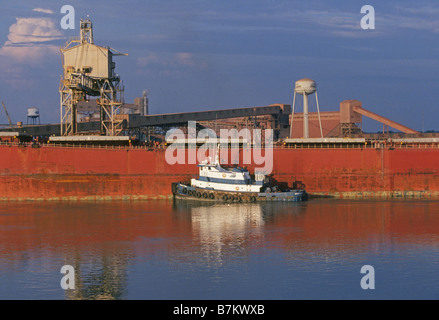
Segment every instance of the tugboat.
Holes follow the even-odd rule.
[[[199,164],[199,177],[196,179],[191,179],[191,183],[172,183],[172,191],[175,199],[180,199],[206,201],[237,202],[248,202],[277,201],[306,201],[309,197],[304,189],[297,189],[281,191],[279,187],[270,185],[268,177],[264,174],[255,172],[255,180],[252,179],[248,170],[242,167],[224,168],[219,164],[218,154],[214,162],[206,160]]]

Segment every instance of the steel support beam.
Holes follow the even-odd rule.
[[[412,129],[384,117],[362,108],[354,106],[352,110],[362,115],[372,119],[389,126],[402,132],[409,134],[415,134],[420,133]]]

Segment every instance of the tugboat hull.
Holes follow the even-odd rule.
[[[199,188],[180,183],[172,183],[172,191],[175,199],[220,202],[228,202],[249,203],[270,201],[298,202],[307,200],[308,196],[305,190],[297,189],[299,190],[290,190],[286,192],[261,193],[255,192],[236,192],[212,190]]]

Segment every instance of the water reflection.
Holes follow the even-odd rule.
[[[186,250],[194,249],[199,254],[197,259],[203,259],[203,263],[213,266],[219,266],[228,260],[247,257],[250,250],[263,247],[266,239],[266,232],[270,225],[274,221],[276,214],[290,215],[293,220],[296,215],[305,213],[306,204],[299,204],[293,203],[285,204],[281,203],[257,204],[203,204],[187,202],[176,202],[174,205],[174,216],[185,217],[191,224],[191,232],[192,242],[190,246],[186,246]]]
[[[73,256],[69,254],[65,264],[71,264],[75,270],[75,290],[65,290],[66,299],[75,300],[89,300],[93,299],[100,300],[107,300],[120,299],[124,297],[126,293],[127,281],[127,269],[130,256],[123,252],[116,249],[105,249],[100,252],[96,256],[84,255],[77,251]]]
[[[263,241],[263,232],[264,222],[260,205],[255,204],[243,206],[238,204],[228,205],[200,206],[191,208],[190,213],[192,228],[192,236],[194,245],[198,247],[201,254],[208,264],[212,264],[221,265],[226,257],[235,256],[244,256],[250,247],[261,245]]]
[[[274,289],[300,270],[320,272],[321,267],[333,262],[339,266],[379,256],[382,261],[391,261],[396,253],[410,261],[416,261],[420,252],[424,252],[437,271],[439,244],[439,201],[352,201],[315,200],[304,203],[230,204],[202,204],[160,201],[153,202],[69,203],[5,203],[0,209],[0,283],[0,299],[14,298],[111,299],[162,297],[171,297],[182,278],[195,277],[203,290],[212,290],[218,283],[228,283],[227,290],[231,290],[238,285],[242,288],[254,286],[260,279],[245,278],[238,266],[244,266],[248,269],[261,268],[262,274],[270,274],[277,264],[287,268],[268,284]],[[76,272],[76,289],[65,291],[60,288],[60,267],[67,264],[72,265]],[[137,280],[152,284],[148,289],[138,289],[134,284]],[[243,280],[229,283],[225,274],[234,273]],[[137,277],[133,282],[133,269]],[[214,273],[216,282],[209,276]],[[433,268],[422,273],[432,273]]]
[[[4,298],[13,297],[15,293],[18,298],[45,298],[34,291],[37,287],[42,292],[55,292],[55,296],[70,299],[118,299],[126,296],[127,269],[130,261],[136,256],[135,245],[137,239],[158,237],[162,236],[160,229],[162,225],[166,228],[179,225],[171,223],[171,208],[168,203],[131,203],[8,203],[0,208],[0,280],[6,283],[15,279],[11,284],[12,292],[8,291],[6,286],[0,286],[0,297]],[[72,265],[75,269],[75,290],[64,291],[60,287],[61,274],[60,270],[63,265]]]

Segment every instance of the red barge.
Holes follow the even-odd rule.
[[[30,145],[0,144],[0,200],[112,200],[163,199],[172,198],[171,183],[178,181],[187,181],[197,175],[198,166],[190,164],[179,164],[169,165],[165,160],[165,148],[131,147],[118,146],[114,147],[92,146],[69,147],[45,145],[35,148]],[[439,144],[409,145],[393,143],[392,145],[372,145],[368,144],[349,147],[319,146],[298,147],[294,145],[276,146],[273,151],[273,168],[271,179],[291,186],[299,181],[305,184],[309,196],[348,198],[437,198],[439,194]],[[252,172],[257,166],[251,163],[248,167]]]

